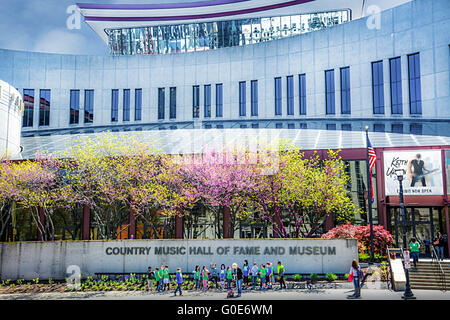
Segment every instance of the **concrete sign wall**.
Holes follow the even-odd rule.
[[[250,264],[271,262],[275,265],[280,260],[284,264],[287,273],[348,273],[352,260],[358,258],[357,239],[273,239],[267,240],[245,239],[226,239],[224,240],[136,240],[90,241],[35,242],[0,243],[0,279],[32,279],[38,277],[42,279],[63,279],[68,276],[66,272],[68,267],[72,265],[79,266],[83,278],[102,272],[134,273],[146,272],[148,266],[157,267],[163,264],[168,265],[171,272],[175,272],[176,268],[180,267],[185,274],[192,272],[196,265],[209,267],[211,262],[228,266],[235,262],[242,266],[244,259],[248,260]]]

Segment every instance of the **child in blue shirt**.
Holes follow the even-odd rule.
[[[247,289],[249,285],[249,277],[250,267],[247,260],[244,260],[244,264],[242,269],[243,273],[243,281],[245,285],[245,289]]]
[[[225,286],[226,269],[224,264],[221,265],[221,271],[220,269],[219,275],[221,290],[223,290]]]
[[[181,289],[183,282],[183,276],[181,272],[181,268],[178,268],[177,271],[176,275],[176,279],[177,287],[174,293],[174,295],[175,297],[178,290],[179,292],[181,297],[182,293],[182,287]]]

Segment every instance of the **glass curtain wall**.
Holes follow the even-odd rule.
[[[308,14],[284,16],[223,21],[177,25],[143,27],[116,29],[106,29],[111,55],[159,54],[166,54],[208,50],[226,47],[240,46],[279,39],[326,28],[349,21],[351,17],[349,9],[336,11]]]

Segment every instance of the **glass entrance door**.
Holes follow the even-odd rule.
[[[405,221],[406,241],[409,242],[414,237],[420,242],[421,246],[420,253],[424,256],[429,256],[430,252],[426,245],[428,241],[432,241],[435,233],[435,225],[436,219],[439,215],[439,208],[427,207],[407,207],[405,210]],[[396,207],[397,208],[390,208],[391,226],[391,230],[397,247],[403,247],[402,219],[401,215],[400,208]]]

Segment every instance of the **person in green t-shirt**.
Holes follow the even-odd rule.
[[[418,241],[414,238],[412,238],[410,244],[409,242],[409,247],[411,252],[411,256],[413,260],[414,266],[415,269],[416,267],[416,263],[417,263],[419,259],[420,245]]]
[[[201,275],[203,283],[203,291],[207,291],[208,278],[209,272],[206,267],[207,266],[203,266],[202,268]]]
[[[160,292],[163,291],[163,280],[164,266],[162,265],[160,269],[159,269],[157,273],[158,279],[158,290],[156,291]]]
[[[201,279],[200,272],[200,268],[197,264],[194,271],[193,270],[195,285],[195,290],[201,289],[200,288]]]
[[[278,277],[280,284],[280,290],[284,287],[286,290],[286,284],[284,278],[285,268],[281,263],[281,261],[278,261],[277,271],[278,275]]]
[[[163,291],[165,291],[167,286],[167,290],[171,289],[169,288],[170,272],[170,271],[167,265],[166,265],[163,273],[163,277],[164,289]]]
[[[266,277],[267,271],[264,264],[261,264],[259,271],[260,283],[260,290],[265,290],[266,286]]]
[[[231,290],[231,282],[233,277],[231,267],[227,267],[226,275],[227,287],[228,290]]]

